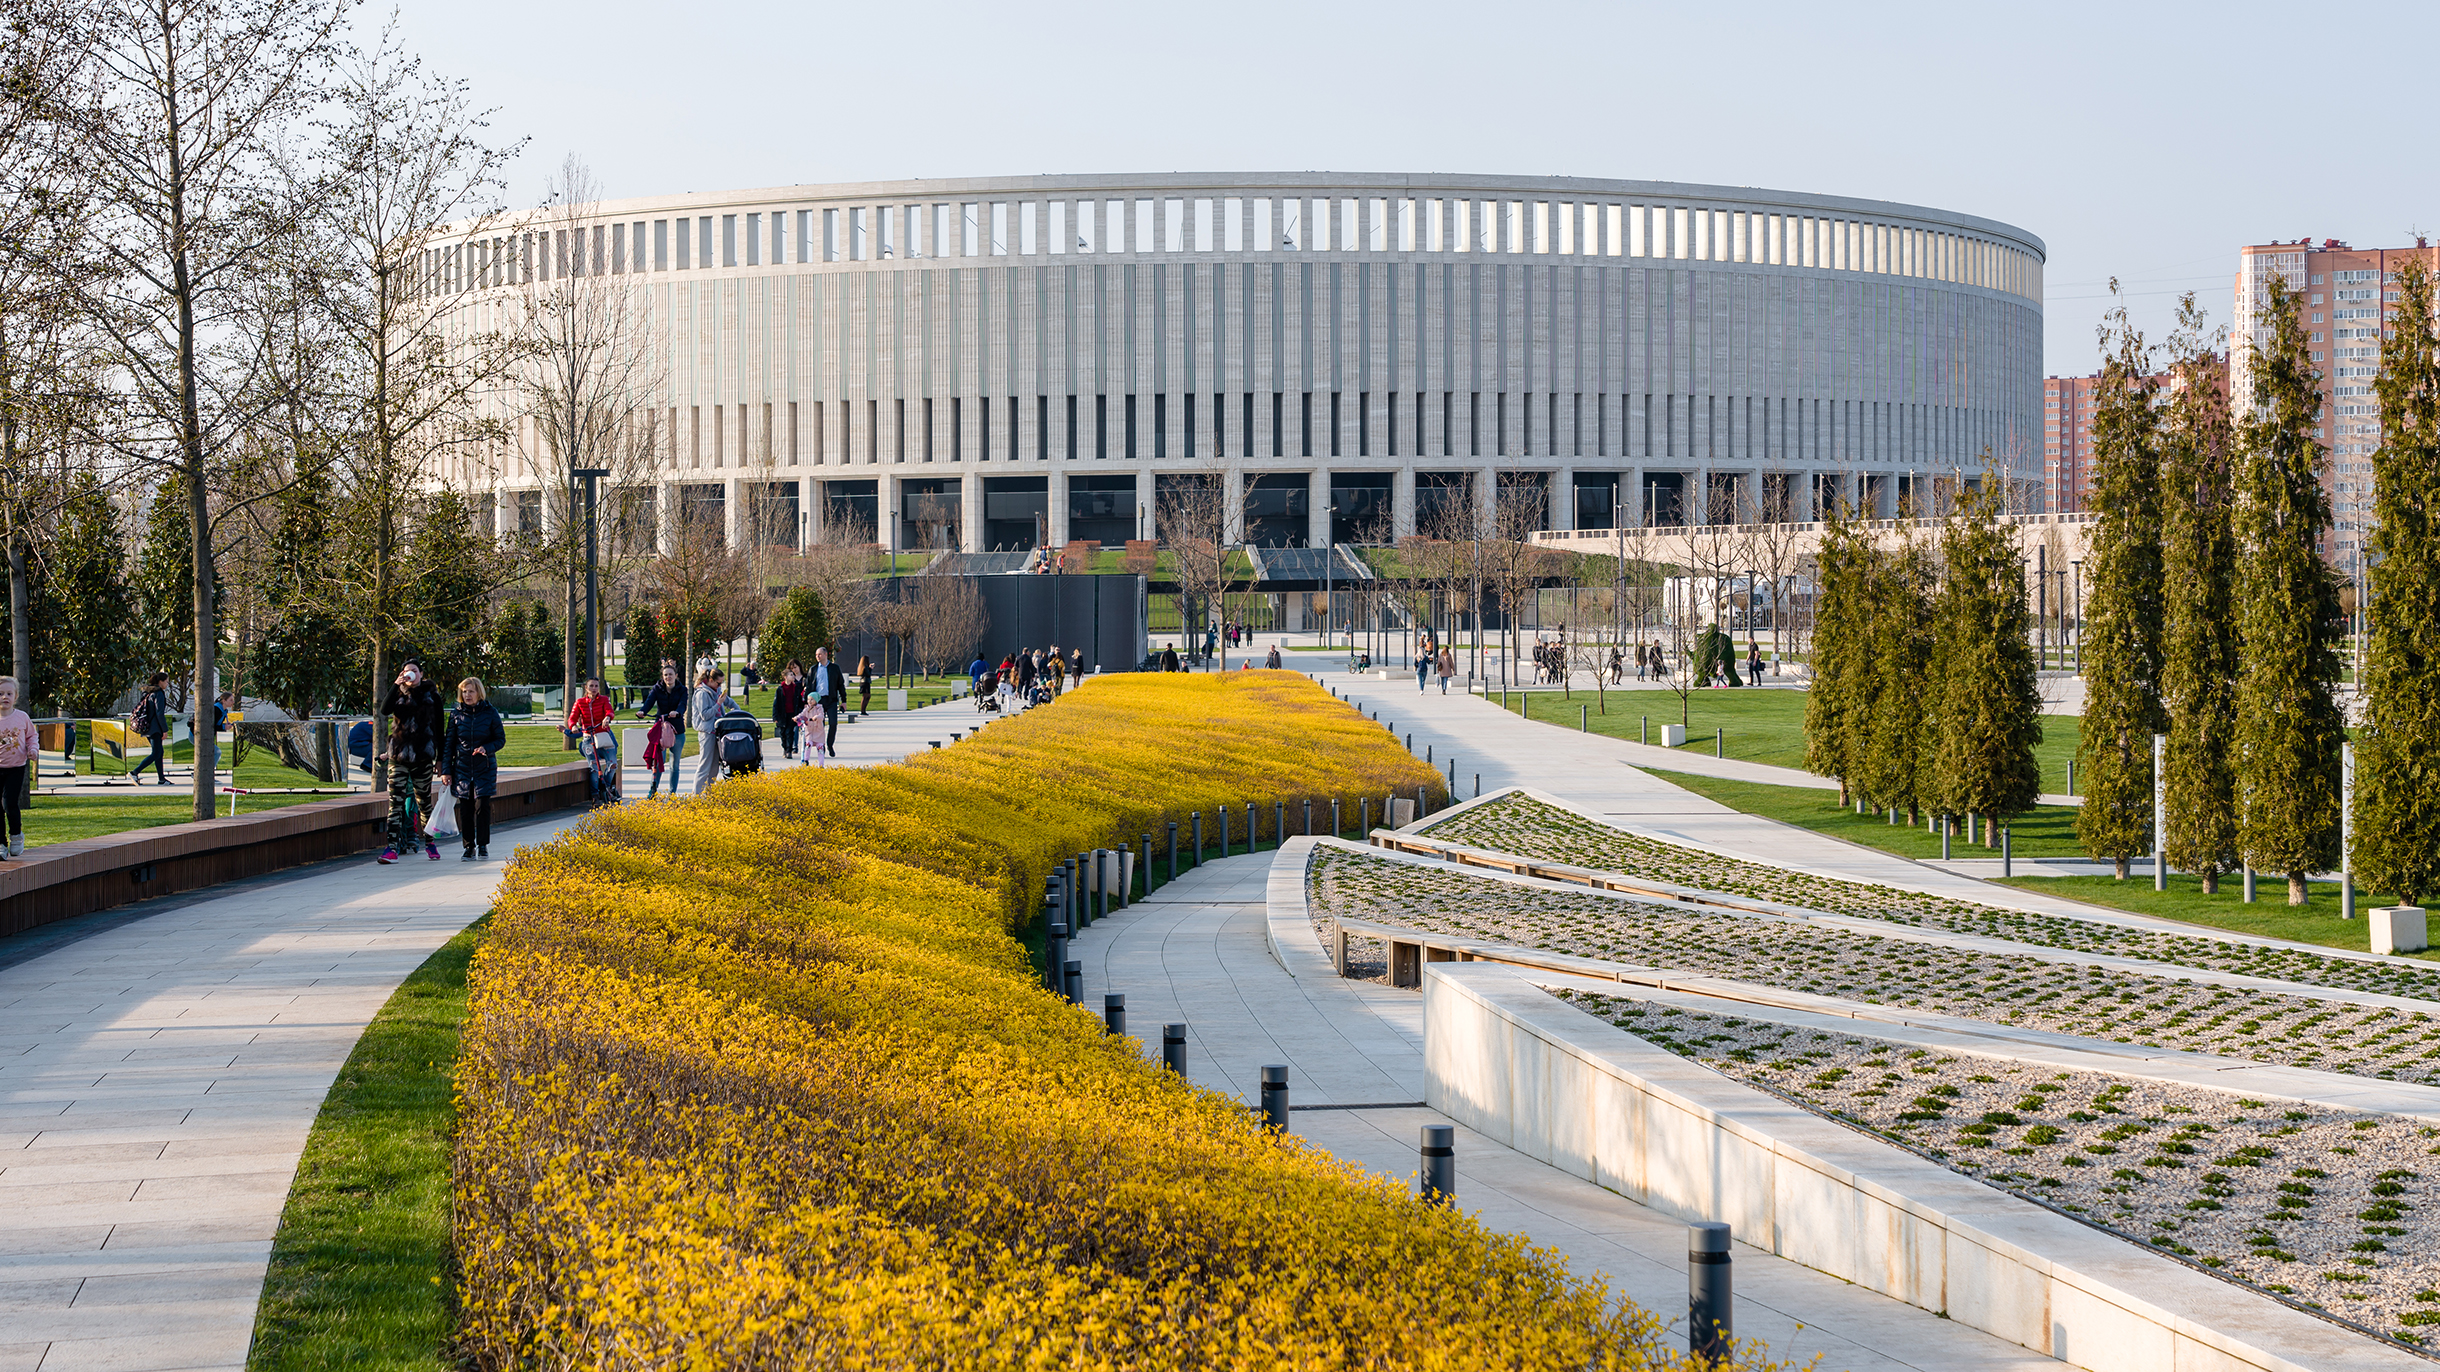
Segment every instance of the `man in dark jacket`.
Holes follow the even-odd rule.
[[[1165,673],[1173,673],[1180,671],[1180,659],[1173,645],[1166,645],[1159,656],[1160,670]]]
[[[683,750],[683,740],[690,704],[689,691],[680,680],[675,660],[664,660],[661,664],[661,680],[649,689],[637,711],[638,716],[664,735],[647,797],[656,794],[664,771],[668,773],[673,796],[678,786],[678,760]]]
[[[824,719],[824,753],[833,759],[837,756],[835,739],[840,715],[844,708],[846,678],[844,671],[832,662],[827,648],[816,648],[815,664],[806,683],[807,696],[820,704]]]
[[[424,676],[419,662],[406,662],[380,708],[387,735],[390,848],[377,860],[386,865],[413,851],[420,839],[429,859],[439,860],[438,847],[422,834],[420,824],[431,812],[434,772],[443,735],[443,707],[437,690]]]

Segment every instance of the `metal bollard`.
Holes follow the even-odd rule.
[[[2011,832],[2008,825],[2002,825],[2001,830],[2001,845],[2003,869],[2003,879],[2009,878],[2012,874]]]
[[[1689,1351],[1694,1357],[1708,1361],[1724,1361],[1730,1357],[1734,1340],[1733,1331],[1730,1226],[1721,1222],[1698,1222],[1689,1226]]]
[[[1064,995],[1071,1004],[1080,1004],[1082,999],[1083,962],[1077,959],[1069,959],[1064,964]]]
[[[1457,789],[1457,772],[1456,759],[1453,757],[1449,765],[1449,780],[1448,784],[1450,792],[1454,796]]]
[[[1420,818],[1429,813],[1428,804],[1428,788],[1419,786],[1417,790],[1417,817]]]
[[[1187,1024],[1183,1023],[1168,1023],[1163,1025],[1162,1042],[1163,1065],[1166,1069],[1183,1077],[1185,1072]]]
[[[1343,836],[1343,828],[1340,799],[1334,796],[1330,802],[1332,825],[1332,834],[1333,838]]]
[[[1359,798],[1359,837],[1369,836],[1372,830],[1369,806],[1369,796]]]
[[[1406,736],[1406,745],[1411,756],[1412,750],[1412,734],[1410,731]]]
[[[1724,729],[1715,728],[1715,758],[1724,758]]]
[[[1580,732],[1589,732],[1589,706],[1580,705]]]
[[[1167,825],[1168,851],[1168,881],[1173,882],[1177,879],[1178,859],[1177,822],[1171,820]]]
[[[1123,862],[1115,851],[1107,848],[1097,848],[1093,854],[1095,885],[1098,898],[1097,920],[1108,918],[1112,903],[1112,885],[1116,871],[1123,870]]]
[[[1231,844],[1229,826],[1229,807],[1224,805],[1217,808],[1215,813],[1218,820],[1220,856],[1224,859],[1231,855]]]
[[[1205,849],[1203,829],[1203,814],[1200,810],[1191,813],[1192,829],[1192,845],[1193,857],[1192,866],[1199,867],[1204,859]]]
[[[1266,1065],[1261,1068],[1260,1107],[1265,1129],[1275,1134],[1286,1132],[1288,1126],[1289,1104],[1286,1065]]]
[[[1953,817],[1944,816],[1940,818],[1941,856],[1943,861],[1951,860],[1951,843],[1954,827]]]
[[[2242,899],[2243,903],[2255,903],[2257,896],[2256,871],[2248,864],[2243,869]]]
[[[1435,761],[1433,751],[1435,745],[1427,744],[1426,757],[1427,765],[1432,765]],[[1411,740],[1410,742],[1410,751],[1411,749]]]
[[[1050,925],[1046,939],[1045,962],[1045,987],[1056,993],[1064,993],[1063,967],[1066,961],[1068,927],[1063,923],[1054,922]]]
[[[1144,892],[1144,896],[1148,898],[1151,892],[1151,883],[1153,847],[1153,835],[1147,831],[1141,834],[1141,856],[1139,864]]]
[[[1648,746],[1648,736],[1649,716],[1640,716],[1639,733],[1639,743]]]
[[[1115,1036],[1123,1036],[1125,1032],[1125,994],[1112,992],[1104,995],[1103,1013],[1106,1033]]]
[[[1449,1125],[1426,1125],[1421,1128],[1421,1165],[1419,1179],[1419,1195],[1427,1205],[1448,1206],[1454,1202],[1456,1189],[1455,1170],[1454,1127]]]
[[[1285,835],[1285,814],[1284,801],[1275,801],[1274,810],[1274,848],[1284,845]]]
[[[1245,808],[1246,815],[1245,824],[1248,856],[1257,851],[1257,812],[1254,803],[1248,802]]]
[[[1304,813],[1304,827],[1306,836],[1313,836],[1313,807],[1311,799],[1303,801]]]

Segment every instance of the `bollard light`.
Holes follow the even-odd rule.
[[[1287,1077],[1287,1065],[1266,1065],[1261,1068],[1260,1107],[1265,1129],[1274,1134],[1285,1133],[1288,1126],[1289,1104]]]
[[[1419,1178],[1419,1195],[1427,1205],[1448,1206],[1454,1203],[1456,1190],[1455,1169],[1454,1127],[1449,1125],[1426,1125],[1421,1127],[1421,1164]]]
[[[1103,1003],[1103,1013],[1106,1033],[1115,1036],[1123,1036],[1125,1032],[1125,994],[1112,992],[1104,994]]]
[[[1203,813],[1199,810],[1192,812],[1192,838],[1193,866],[1199,867],[1204,859],[1205,849],[1203,826]]]
[[[1153,835],[1147,830],[1141,836],[1141,850],[1140,867],[1145,898],[1151,894],[1151,882],[1153,847]]]
[[[1174,883],[1177,878],[1178,864],[1178,823],[1170,820],[1167,824],[1168,856],[1168,875],[1167,880]]]
[[[1688,1272],[1689,1276],[1689,1352],[1699,1360],[1724,1363],[1730,1357],[1734,1340],[1733,1333],[1730,1226],[1721,1222],[1698,1222],[1689,1226]]]
[[[1330,802],[1332,826],[1332,834],[1334,838],[1343,836],[1344,829],[1342,819],[1340,798],[1333,797]]]
[[[1245,808],[1245,826],[1248,854],[1252,855],[1257,849],[1257,817],[1255,804],[1248,802]]]
[[[1231,841],[1229,824],[1230,810],[1228,806],[1222,804],[1215,812],[1219,827],[1218,841],[1221,858],[1225,859],[1231,855]]]
[[[1304,827],[1305,835],[1309,837],[1313,835],[1313,802],[1308,799],[1303,802],[1304,814]]]
[[[1054,922],[1050,925],[1046,940],[1045,967],[1046,988],[1056,993],[1064,993],[1062,969],[1066,961],[1068,927],[1063,923]]]
[[[1166,1069],[1183,1077],[1186,1069],[1186,1035],[1188,1026],[1184,1023],[1168,1023],[1163,1025],[1162,1042],[1163,1065]]]
[[[1081,1004],[1082,997],[1083,964],[1081,960],[1071,959],[1064,962],[1064,977],[1065,997],[1071,1004]]]
[[[1284,846],[1285,835],[1285,814],[1284,801],[1274,801],[1274,847]]]

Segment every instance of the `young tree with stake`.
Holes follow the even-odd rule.
[[[2205,893],[2217,893],[2219,876],[2238,865],[2233,760],[2237,647],[2233,602],[2235,551],[2232,518],[2234,443],[2218,330],[2206,330],[2203,313],[2189,293],[2179,305],[2179,326],[2169,345],[2174,381],[2162,430],[2161,519],[2165,597],[2162,695],[2170,722],[2165,760],[2166,854],[2171,866],[2198,874]]]

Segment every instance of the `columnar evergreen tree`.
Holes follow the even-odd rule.
[[[173,477],[162,481],[151,503],[143,540],[138,551],[132,589],[137,617],[133,627],[137,652],[149,668],[170,673],[173,692],[182,692],[190,677],[194,650],[193,558],[183,486]]]
[[[487,656],[489,669],[498,684],[528,685],[533,654],[528,627],[529,620],[526,601],[511,599],[498,605],[491,613],[487,627]]]
[[[810,587],[792,587],[765,619],[758,642],[757,665],[765,680],[776,683],[787,663],[795,660],[810,671],[815,649],[830,644],[828,620],[818,595]]]
[[[2374,458],[2376,524],[2371,535],[2369,646],[2365,674],[2368,710],[2358,741],[2353,823],[2353,862],[2366,887],[2396,892],[2410,906],[2440,886],[2440,337],[2435,337],[2433,279],[2419,258],[2410,258],[2398,274],[2398,303],[2374,388],[2380,404],[2382,442]]]
[[[333,563],[331,522],[332,482],[319,465],[307,468],[278,498],[263,593],[266,626],[254,659],[253,689],[299,719],[343,696],[345,687],[360,682],[352,640],[339,609],[340,589]]]
[[[1938,791],[1948,810],[2003,820],[2032,809],[2039,797],[2039,771],[2034,751],[2042,739],[2039,692],[2031,639],[2032,623],[2022,558],[2011,530],[2000,522],[2004,497],[2000,475],[1987,469],[1979,486],[1961,491],[1942,532],[1943,576],[1937,607],[1941,676],[1938,693]]]
[[[1863,790],[1878,808],[1900,807],[1915,821],[1933,794],[1936,732],[1928,724],[1938,701],[1931,698],[1936,641],[1931,605],[1935,578],[1928,551],[1910,539],[1896,550],[1877,553],[1870,566],[1869,672],[1874,687],[1870,717],[1863,723]]]
[[[1816,612],[1811,644],[1813,678],[1805,704],[1806,768],[1814,774],[1838,779],[1842,807],[1850,802],[1850,789],[1861,780],[1863,726],[1870,713],[1868,624],[1870,613],[1872,551],[1846,509],[1834,502],[1823,512],[1825,529],[1817,559]]]
[[[532,683],[545,686],[565,686],[567,639],[564,629],[554,624],[548,604],[539,601],[530,604],[527,631],[528,658],[526,669]]]
[[[2149,348],[2121,305],[2105,314],[2100,336],[2104,358],[2093,422],[2095,527],[2084,573],[2090,592],[2085,613],[2085,704],[2078,752],[2084,797],[2076,818],[2078,839],[2091,858],[2112,860],[2118,879],[2127,877],[2130,858],[2149,846],[2154,801],[2153,736],[2168,727],[2160,696],[2163,585],[2159,489],[2160,423]]]
[[[482,644],[485,603],[490,587],[491,539],[474,531],[471,505],[456,491],[444,488],[420,501],[407,568],[411,583],[411,602],[420,612],[409,627],[422,652],[425,671],[441,686],[444,702],[455,702],[457,681],[476,672]]]
[[[2334,698],[2339,612],[2336,580],[2319,551],[2331,515],[2322,479],[2327,454],[2317,436],[2322,410],[2320,378],[2310,361],[2297,292],[2276,278],[2266,292],[2249,345],[2251,409],[2241,422],[2237,497],[2239,666],[2237,700],[2239,847],[2244,860],[2257,869],[2288,874],[2290,906],[2306,904],[2308,874],[2332,867],[2338,858],[2341,717]]]
[[[659,609],[650,603],[632,602],[624,617],[625,636],[623,641],[624,675],[627,685],[648,688],[659,680],[659,662],[665,655],[661,645]]]
[[[103,716],[135,680],[142,666],[132,632],[133,606],[123,575],[128,560],[117,511],[90,469],[72,476],[73,492],[61,513],[58,532],[49,559],[61,617],[59,705],[74,717]]]
[[[2203,313],[2190,293],[2179,306],[2179,327],[2170,344],[2174,380],[2162,434],[2161,519],[2165,597],[2162,693],[2169,721],[2166,761],[2166,856],[2172,866],[2198,874],[2205,893],[2217,893],[2219,875],[2238,865],[2233,744],[2237,647],[2233,594],[2236,561],[2232,517],[2234,442],[2218,331],[2206,331]]]

